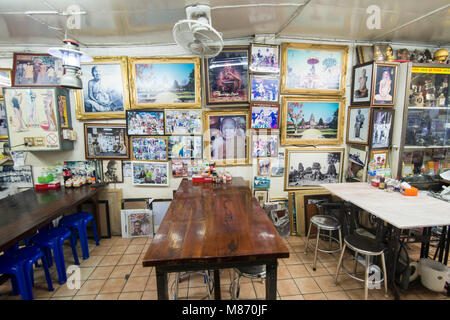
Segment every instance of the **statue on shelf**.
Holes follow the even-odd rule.
[[[379,61],[383,61],[384,59],[384,57],[380,48],[380,45],[374,44],[373,47],[373,52],[374,60]]]
[[[400,48],[397,52],[397,60],[404,61],[409,61],[410,59],[410,52],[405,48],[401,49]]]
[[[393,51],[391,46],[389,45],[387,45],[386,50],[386,59],[384,60],[389,61],[393,61],[395,60],[393,56]]]

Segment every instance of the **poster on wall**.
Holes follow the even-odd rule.
[[[34,188],[32,170],[31,166],[0,166],[0,199],[18,192],[18,188]]]
[[[250,102],[278,102],[279,98],[279,79],[278,77],[262,75],[251,75],[251,93]]]
[[[13,58],[13,87],[50,86],[58,86],[63,74],[63,60],[47,54],[23,53],[14,53]]]
[[[127,132],[127,136],[142,135],[164,135],[164,112],[161,110],[126,110]]]
[[[169,171],[168,162],[132,162],[132,173],[133,185],[142,186],[169,186]]]
[[[126,129],[125,125],[119,124],[86,123],[85,123],[84,125],[85,141],[85,151],[86,159],[109,159],[128,159],[129,157],[128,139],[126,136]]]
[[[172,134],[176,134],[180,135],[187,134],[202,134],[202,110],[175,110],[165,109],[165,133],[169,135]]]
[[[169,136],[169,158],[174,159],[202,159],[202,153],[203,145],[202,136],[177,136],[171,135],[173,136]]]
[[[132,160],[147,161],[168,161],[168,137],[160,137],[132,136],[131,139],[132,156]]]

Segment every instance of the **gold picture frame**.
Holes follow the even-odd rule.
[[[372,161],[373,158],[374,160],[375,155],[380,154],[385,154],[384,163],[380,162],[377,159],[375,163],[377,167],[380,166],[386,166],[389,162],[389,149],[383,148],[384,149],[372,150],[371,149],[370,156],[368,163],[369,165]]]
[[[167,162],[169,159],[168,144],[169,138],[165,136],[131,136],[130,139],[130,157],[132,161],[143,161],[162,162]],[[157,139],[164,140],[165,142],[165,159],[140,159],[135,157],[134,146],[134,141],[140,139]],[[151,154],[155,154],[155,152],[151,152]]]
[[[86,112],[86,107],[85,102],[84,91],[88,92],[89,88],[88,83],[83,83],[83,89],[75,90],[76,108],[75,107],[76,117],[79,120],[113,119],[125,119],[126,110],[130,109],[128,74],[128,65],[126,56],[109,57],[105,57],[97,56],[99,57],[94,57],[92,62],[80,64],[82,69],[88,66],[103,66],[105,69],[107,65],[120,65],[121,71],[122,84],[121,88],[122,94],[123,111],[114,111],[92,112]],[[86,75],[87,71],[86,69],[82,74]],[[113,77],[114,81],[117,81],[116,77]]]
[[[5,87],[11,87],[12,83],[12,69],[6,68],[0,68],[0,97],[3,97],[3,92],[2,88]],[[3,79],[5,73],[9,74],[9,83],[3,81],[6,79]]]
[[[249,109],[233,109],[229,110],[225,110],[203,111],[203,126],[204,134],[203,138],[204,144],[204,149],[203,154],[204,158],[215,162],[216,166],[239,165],[249,165],[249,152],[250,147],[249,136],[250,125],[249,120]],[[241,132],[244,127],[239,128],[241,133],[239,137],[244,137],[245,145],[244,157],[238,157],[230,159],[223,159],[213,158],[211,155],[211,134],[220,138],[221,138],[220,128],[222,120],[220,117],[232,117],[235,116],[245,116],[245,132]],[[211,128],[210,117],[212,116],[219,117],[214,125],[213,131]],[[240,145],[238,141],[235,145]],[[219,128],[215,128],[218,124]]]
[[[200,59],[191,57],[181,57],[177,58],[159,57],[150,58],[142,57],[130,57],[128,60],[128,65],[130,89],[131,109],[152,108],[201,108],[201,87],[200,64]],[[137,83],[136,65],[140,65],[141,64],[148,64],[152,65],[149,70],[153,69],[153,65],[180,65],[193,64],[193,70],[194,72],[193,79],[186,78],[181,80],[188,80],[188,85],[192,79],[194,82],[194,91],[193,89],[194,98],[194,102],[174,102],[175,96],[183,94],[181,93],[176,94],[168,90],[172,90],[172,86],[169,88],[163,88],[160,90],[167,90],[160,93],[157,93],[161,95],[160,101],[150,102],[140,101],[137,90],[139,89]],[[180,79],[174,79],[173,85],[177,85],[179,89]],[[148,78],[145,83],[155,88]],[[162,79],[161,82],[167,84],[168,79]],[[167,74],[171,72],[171,70],[166,70]],[[157,79],[150,79],[156,83]],[[161,74],[160,69],[156,73]],[[190,78],[190,73],[186,76]],[[151,96],[148,100],[153,100]],[[183,71],[187,72],[187,68]],[[152,73],[154,71],[148,71]]]
[[[305,96],[300,96],[296,97],[292,96],[282,96],[281,113],[281,145],[340,145],[343,139],[343,135],[345,112],[345,97],[337,97]],[[326,120],[321,117],[319,119],[311,118],[312,115],[314,118],[314,113],[310,113],[310,117],[306,119],[302,118],[303,120],[296,125],[294,125],[294,131],[298,130],[297,125],[305,132],[307,132],[307,138],[303,138],[303,134],[300,138],[289,137],[288,132],[288,127],[287,123],[288,119],[288,104],[291,103],[300,103],[299,109],[303,107],[305,103],[322,105],[327,104],[339,104],[337,109],[338,113],[337,119],[334,118],[334,113],[327,116],[333,117],[332,122],[324,123]],[[336,138],[327,138],[323,136],[330,135],[330,130],[336,130]],[[311,128],[311,120],[315,122],[316,119],[318,124],[314,124],[314,128]],[[337,120],[336,129],[327,127],[334,126],[334,120]],[[311,106],[307,106],[317,114],[317,110]],[[325,106],[323,112],[327,112],[327,108],[332,108]],[[307,118],[308,113],[305,113]]]
[[[0,118],[1,116],[2,118],[4,114],[4,119],[6,126],[6,128],[2,128],[2,131],[0,131],[0,140],[8,139],[8,127],[6,113],[6,106],[4,100],[3,95],[0,95]],[[6,134],[4,136],[1,132],[5,130],[6,130]],[[1,109],[4,109],[3,112]]]
[[[345,86],[347,66],[348,45],[333,45],[302,43],[287,43],[282,43],[281,87],[280,94],[304,94],[327,95],[337,95],[342,96],[345,92]],[[315,89],[312,87],[319,87],[327,85],[331,87],[330,78],[331,80],[334,73],[339,84],[338,88],[323,88]],[[325,70],[320,69],[316,71],[315,64],[327,66]],[[292,85],[294,81],[299,81],[300,84],[296,87]],[[310,69],[309,74],[300,74]],[[336,60],[340,57],[340,64]],[[339,64],[333,67],[334,62]],[[291,71],[288,72],[288,64]],[[295,59],[295,66],[294,64],[293,59]]]

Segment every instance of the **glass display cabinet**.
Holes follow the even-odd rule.
[[[394,153],[398,159],[397,170],[397,177],[402,179],[421,189],[427,189],[440,188],[440,179],[439,174],[450,169],[450,98],[449,91],[450,65],[442,64],[426,64],[402,63],[399,70],[398,99],[395,108],[403,117],[399,117],[403,123],[393,127],[397,134],[394,133]]]

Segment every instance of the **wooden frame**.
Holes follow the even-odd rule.
[[[318,183],[314,184],[304,184],[298,187],[289,187],[290,169],[290,154],[295,153],[304,153],[302,154],[310,153],[314,154],[325,153],[329,154],[332,153],[340,153],[339,165],[337,172],[336,183],[341,183],[344,174],[343,172],[343,168],[345,152],[345,148],[286,148],[285,163],[284,186],[284,190],[288,191],[306,189],[316,189],[321,188],[320,185],[322,183],[334,183],[330,180],[330,176],[326,179],[322,179],[321,176],[330,175],[330,169],[329,167],[325,174],[322,173],[322,167],[313,169],[318,170],[320,171]],[[315,181],[318,173],[313,172],[311,167],[307,165],[304,168],[302,162],[302,178],[306,177],[311,178]],[[316,155],[315,162],[320,164],[320,163]],[[336,170],[336,166],[334,169]]]
[[[249,161],[250,146],[249,139],[249,114],[248,110],[242,109],[234,109],[230,110],[205,111],[203,114],[203,129],[205,133],[203,141],[204,145],[204,149],[203,152],[204,158],[215,162],[217,166],[234,165],[245,165],[250,164]],[[222,117],[239,116],[245,116],[246,121],[246,125],[245,127],[246,131],[243,135],[245,138],[245,142],[246,146],[245,151],[245,158],[221,159],[213,159],[211,156],[211,132],[218,136],[221,133],[217,132],[221,129],[213,128],[215,129],[211,130],[210,125],[210,116]]]
[[[254,190],[254,196],[257,200],[262,208],[264,208],[264,203],[267,202],[268,202],[268,190]],[[262,196],[263,198],[262,200],[258,197]]]
[[[363,145],[367,145],[370,143],[369,142],[372,124],[372,111],[370,107],[362,106],[349,106],[347,112],[347,116],[346,137],[346,143],[353,144]],[[353,140],[350,140],[349,136],[350,132],[351,118],[351,111],[354,110],[358,110],[356,109],[361,109],[368,110],[368,114],[366,119],[364,119],[364,121],[367,125],[367,138],[365,142]]]
[[[129,159],[129,152],[128,139],[126,135],[126,125],[124,124],[108,123],[84,123],[84,132],[85,154],[85,158],[88,159]],[[88,128],[92,128],[91,127],[114,128],[119,128],[123,129],[123,141],[126,152],[126,155],[122,156],[93,156],[89,155],[88,148],[88,143],[87,139],[88,135]]]
[[[161,162],[165,162],[169,160],[168,145],[168,137],[162,136],[133,136],[131,137],[130,138],[131,160],[134,161],[140,161],[138,162],[144,161]],[[154,139],[158,139],[161,141],[165,141],[165,159],[161,160],[162,159],[140,159],[135,157],[134,146],[134,141],[139,139],[150,139],[148,140]],[[154,155],[154,152],[151,153]]]
[[[153,132],[147,135],[154,136],[165,135],[165,115],[164,110],[158,109],[145,109],[143,110],[126,110],[126,121],[127,135],[131,137],[132,136],[142,136],[146,134],[142,133],[140,134],[134,133],[130,133],[129,128],[129,119],[130,119],[129,115],[133,113],[153,113],[151,112],[163,114],[162,115],[163,127],[161,131],[162,132]]]
[[[83,89],[75,90],[76,106],[76,118],[79,120],[104,119],[121,119],[125,118],[126,110],[130,109],[129,89],[128,78],[128,73],[127,56],[119,56],[117,57],[94,57],[92,62],[81,64],[81,70],[88,68],[88,65],[91,69],[95,66],[120,65],[120,71],[122,80],[121,84],[123,111],[86,112],[85,107],[85,97],[83,91],[88,91],[89,89],[88,82],[83,81]],[[87,70],[83,70],[82,75],[88,74]],[[114,76],[115,81],[119,80]],[[112,78],[112,75],[108,76]],[[95,103],[96,101],[91,102]]]
[[[380,166],[384,165],[386,166],[389,162],[389,150],[387,149],[380,149],[378,150],[371,150],[370,154],[370,158],[368,162],[368,164],[370,164],[372,160],[373,158],[374,160],[375,155],[380,154],[386,154],[385,160],[384,164],[380,162],[381,163],[376,162],[376,166]]]
[[[250,46],[249,55],[249,70],[250,72],[259,73],[265,73],[276,74],[280,72],[280,46],[278,45],[273,45],[256,43],[252,43]],[[258,47],[261,48],[274,48],[277,54],[276,61],[277,67],[265,67],[259,68],[254,66],[253,63],[252,59],[253,59],[252,55],[253,49]]]
[[[122,167],[123,165],[121,160],[102,160],[102,179],[103,183],[123,183],[124,181],[123,173],[123,169]],[[116,181],[112,180],[111,182],[109,179],[106,175],[108,172],[108,163],[111,161],[117,161],[118,163],[118,175],[117,173],[118,178]]]
[[[203,114],[202,109],[165,109],[164,112],[165,130],[165,134],[168,135],[200,135],[203,133],[202,128],[203,120],[202,116]],[[187,112],[199,112],[199,122],[200,126],[198,131],[197,129],[197,132],[184,133],[176,132],[169,132],[168,127],[169,129],[168,123],[167,123],[169,118],[168,114],[174,112],[178,112],[182,113]]]
[[[372,85],[373,79],[374,63],[372,62],[368,62],[366,63],[357,65],[352,67],[352,79],[350,99],[351,101],[351,105],[370,105],[371,101],[372,93]],[[356,101],[355,98],[355,86],[356,82],[354,82],[360,80],[355,78],[358,69],[368,70],[369,65],[371,70],[367,74],[367,70],[365,73],[366,81],[365,81],[367,92],[367,96],[362,97],[367,98],[362,101]],[[367,84],[368,80],[371,81]],[[361,99],[361,97],[357,98]],[[360,88],[360,83],[359,86]]]
[[[171,58],[163,57],[158,58],[132,57],[128,57],[128,64],[130,88],[131,109],[150,108],[201,108],[201,89],[200,66],[200,59],[188,57]],[[164,91],[163,93],[167,95],[160,101],[150,102],[140,102],[137,93],[138,88],[136,82],[137,78],[136,71],[136,65],[147,64],[153,65],[174,65],[181,64],[179,65],[193,64],[194,75],[193,75],[194,89],[194,101],[184,102],[174,102],[174,97],[168,97],[175,94]],[[146,81],[148,86],[152,86],[152,82]],[[175,79],[174,82],[179,83]],[[160,89],[163,90],[170,90],[169,89]],[[150,80],[155,81],[155,78]]]
[[[54,57],[49,54],[31,53],[19,53],[15,52],[13,55],[13,65],[11,82],[13,87],[55,87],[59,86],[60,81],[63,74],[63,63],[61,59]],[[17,62],[19,56],[40,57],[45,57],[52,60],[55,65],[54,72],[56,76],[59,76],[59,80],[58,80],[51,84],[49,83],[41,84],[43,83],[35,83],[35,77],[37,81],[38,73],[39,73],[36,68],[32,67],[34,69],[30,71],[33,73],[33,84],[23,83],[16,83],[17,67],[18,67]],[[27,71],[25,69],[23,72],[26,78]],[[61,73],[58,75],[58,69]]]
[[[250,118],[251,122],[250,125],[251,129],[256,130],[278,130],[280,127],[280,105],[281,104],[277,103],[254,102],[250,103]],[[255,125],[253,119],[253,112],[255,108],[268,108],[277,109],[276,113],[277,115],[276,127],[271,127],[274,125],[272,124],[270,125],[270,129],[266,124],[266,127],[255,127]]]
[[[214,106],[228,106],[233,105],[237,106],[248,105],[250,98],[250,84],[248,62],[250,51],[248,46],[232,46],[228,47],[224,47],[220,54],[213,58],[204,59],[204,69],[205,87],[206,104]],[[247,64],[243,71],[245,74],[246,83],[247,87],[242,90],[246,93],[246,99],[233,99],[220,98],[223,100],[213,101],[211,95],[213,89],[211,89],[211,84],[212,80],[210,78],[211,76],[209,71],[211,62],[214,62],[213,59],[215,60],[219,59],[223,54],[236,52],[237,53],[241,52],[245,52],[247,56]]]
[[[371,128],[369,137],[370,139],[369,144],[371,149],[385,149],[390,147],[392,140],[394,121],[395,110],[394,109],[382,108],[371,108],[371,125],[370,123]],[[391,113],[391,117],[389,133],[388,144],[387,146],[374,146],[373,142],[374,136],[377,132],[375,130],[376,113],[382,112]]]
[[[296,215],[295,217],[296,221],[296,228],[295,232],[300,236],[306,236],[306,231],[308,227],[306,224],[306,218],[305,197],[317,196],[320,197],[332,197],[331,193],[322,188],[317,190],[307,190],[291,191],[294,195],[295,199],[295,205],[294,203]]]
[[[387,106],[391,107],[394,106],[396,97],[397,80],[398,74],[398,68],[399,64],[394,62],[395,63],[389,62],[374,62],[371,95],[371,100],[370,102],[371,106]],[[379,67],[394,68],[394,78],[393,82],[395,83],[391,86],[390,91],[392,98],[392,102],[387,103],[377,102],[377,93],[376,95],[377,80],[379,77],[377,76],[378,72],[377,71]]]
[[[328,97],[310,96],[312,97],[304,96],[299,97],[287,96],[282,97],[281,112],[281,145],[338,145],[342,143],[342,139],[344,126],[345,101],[345,97]],[[331,103],[339,103],[338,112],[336,134],[336,138],[311,138],[307,139],[297,138],[287,138],[287,118],[288,112],[287,108],[289,103],[314,103],[318,104]],[[310,122],[311,118],[308,120],[302,120]],[[320,119],[316,120],[320,123]],[[300,109],[303,106],[299,106]]]
[[[281,94],[304,94],[327,95],[337,95],[342,96],[345,92],[345,84],[347,65],[348,46],[344,45],[329,45],[321,44],[299,43],[282,43],[282,49],[281,82]],[[316,59],[311,63],[312,67],[310,68],[313,73],[315,69],[314,64],[320,63],[317,57],[317,53],[321,51],[325,53],[334,53],[339,52],[341,56],[339,76],[338,75],[339,87],[336,89],[313,89],[309,87],[299,88],[289,87],[288,78],[289,77],[288,70],[289,59],[288,54],[288,50],[305,51],[315,51],[314,58],[312,55],[310,59]],[[298,75],[292,77],[297,80],[300,79]],[[305,70],[303,66],[301,66],[297,69],[301,69]],[[330,59],[328,56],[326,59]]]
[[[260,176],[271,176],[271,158],[258,158],[257,161],[257,175]],[[260,164],[265,161],[268,162],[268,171],[265,173],[260,170],[261,169]]]

